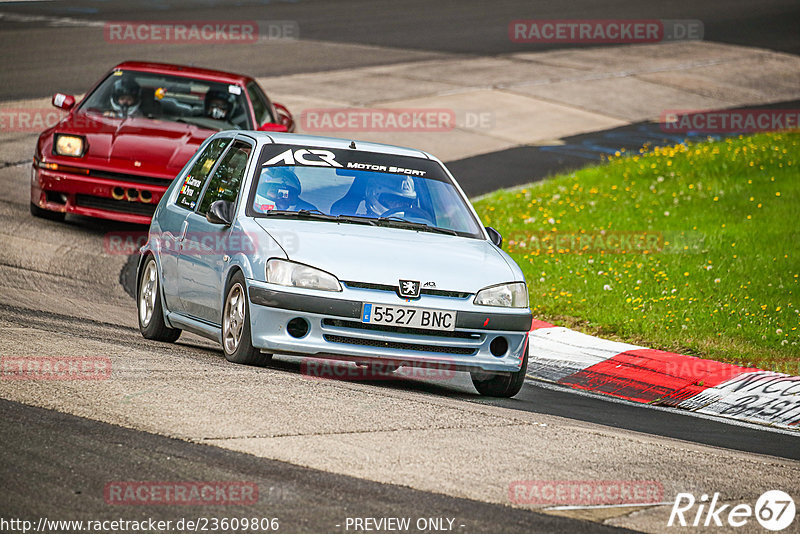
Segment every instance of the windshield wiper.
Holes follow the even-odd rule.
[[[364,217],[348,215],[340,215],[335,218],[340,221],[357,224],[365,224],[375,226],[376,222],[372,218],[368,217]]]
[[[389,223],[391,225],[436,233],[440,233],[450,235],[459,235],[456,231],[449,229],[433,226],[423,223],[411,221],[397,216],[392,216],[388,217],[381,217],[376,221],[383,224]]]
[[[376,225],[373,219],[365,217],[343,215],[333,216],[316,209],[310,210],[306,209],[296,210],[271,210],[264,213],[268,216],[290,216],[300,218],[316,219],[320,220],[358,224]]]
[[[301,218],[328,220],[336,220],[336,217],[324,213],[318,210],[312,210],[303,209],[299,210],[270,210],[263,213],[267,216],[289,216]]]

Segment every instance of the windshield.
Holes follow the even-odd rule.
[[[80,109],[85,112],[102,114],[107,117],[120,118],[137,117],[186,123],[213,130],[238,129],[252,129],[251,120],[241,86],[183,77],[126,70],[118,70],[111,73],[82,104]]]
[[[414,230],[425,230],[477,238],[482,237],[479,224],[445,171],[438,163],[427,159],[347,150],[304,148],[292,145],[267,145],[262,152],[249,198],[248,215],[260,217],[295,217],[353,223],[392,226]]]

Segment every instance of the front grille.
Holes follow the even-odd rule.
[[[172,179],[166,179],[135,175],[122,173],[94,170],[90,170],[90,176],[100,178],[116,180],[148,185],[154,185],[166,187],[171,183]]]
[[[482,338],[482,334],[471,332],[449,331],[443,331],[403,327],[398,327],[386,325],[363,323],[355,321],[350,321],[338,319],[329,319],[327,318],[322,320],[322,325],[334,327],[396,333],[401,334],[409,334],[429,336],[479,340]]]
[[[125,200],[117,200],[109,198],[99,197],[88,195],[78,194],[76,197],[76,205],[83,207],[92,208],[123,213],[141,215],[152,217],[158,204],[156,203],[150,203],[132,202]]]
[[[325,334],[324,339],[329,342],[385,348],[414,351],[451,354],[468,355],[473,355],[477,353],[477,348],[452,347],[421,344],[364,339],[335,335]]]
[[[390,285],[369,283],[350,281],[342,281],[347,287],[372,290],[393,292],[397,294],[399,287]],[[464,299],[469,297],[472,293],[423,288],[420,291],[420,295],[440,296],[443,297]]]

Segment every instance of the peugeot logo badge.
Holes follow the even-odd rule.
[[[400,297],[405,298],[418,298],[420,294],[420,281],[404,280],[399,280],[399,287],[398,293]]]

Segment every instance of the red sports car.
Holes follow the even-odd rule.
[[[252,78],[230,73],[176,65],[139,62],[125,62],[113,68],[77,105],[74,96],[57,93],[52,98],[53,105],[70,113],[57,124],[40,134],[33,161],[31,188],[31,213],[35,216],[60,220],[68,213],[135,223],[148,224],[161,197],[169,184],[205,139],[220,130],[241,129],[286,132],[294,132],[294,119],[285,107],[271,101]]]

